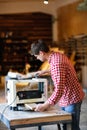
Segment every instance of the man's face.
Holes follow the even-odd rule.
[[[34,55],[37,59],[43,62],[45,61],[45,53],[41,51],[40,51],[38,55]]]

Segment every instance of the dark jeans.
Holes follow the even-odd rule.
[[[69,105],[70,106],[65,107],[61,107],[61,109],[72,114],[72,130],[80,130],[79,124],[80,120],[80,116],[81,108],[82,100],[81,102]],[[65,129],[66,129],[66,128],[65,127]]]

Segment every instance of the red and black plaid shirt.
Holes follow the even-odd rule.
[[[71,104],[76,103],[80,101],[84,98],[84,93],[82,87],[79,82],[74,68],[73,66],[67,57],[63,54],[55,52],[52,52],[50,56],[49,55],[49,60],[48,60],[50,65],[50,69],[51,77],[53,81],[54,85],[54,90],[51,96],[49,97],[48,102],[51,104],[56,104],[58,101],[59,105],[60,106],[66,106]]]

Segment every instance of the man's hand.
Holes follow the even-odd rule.
[[[50,106],[50,105],[46,100],[46,102],[42,104],[38,104],[35,108],[34,110],[37,111],[43,111],[47,110]]]
[[[36,74],[38,77],[48,74],[50,74],[50,70],[42,70],[35,72],[35,76]]]

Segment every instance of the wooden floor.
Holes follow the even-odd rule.
[[[82,104],[81,112],[81,116],[80,125],[81,130],[87,130],[87,93],[86,91],[86,95],[84,100]],[[42,130],[58,130],[57,125],[46,125],[48,126],[44,126],[43,125]],[[2,103],[6,102],[5,97],[5,93],[4,89],[0,89],[0,103]],[[38,130],[38,127],[31,127],[27,128],[21,128],[15,130]],[[0,130],[8,130],[5,126],[5,125],[0,122]],[[71,129],[68,125],[68,130],[72,130]]]

